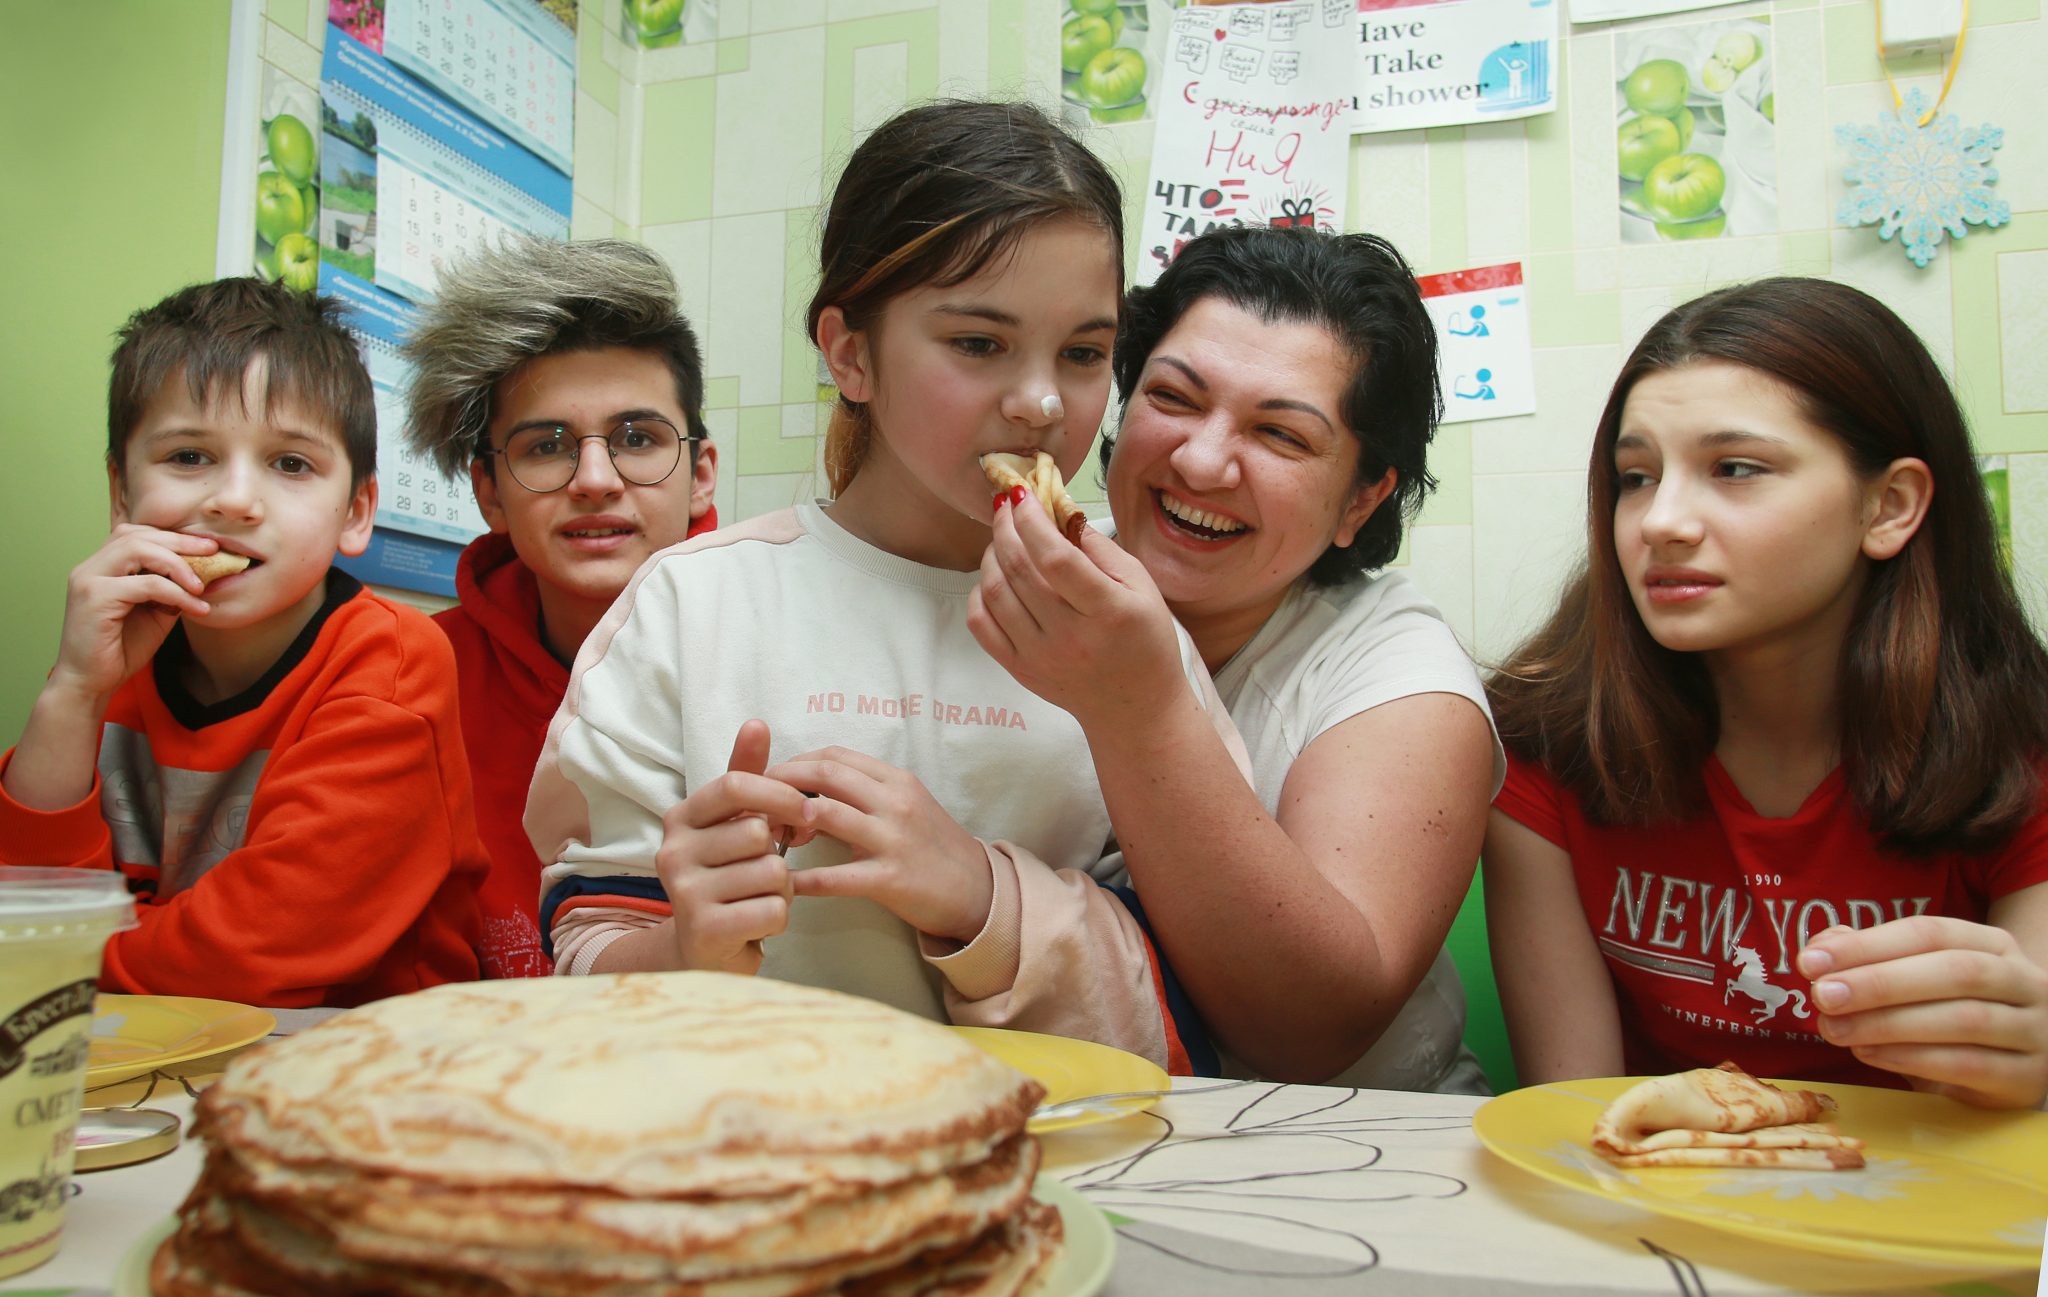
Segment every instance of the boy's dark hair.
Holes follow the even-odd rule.
[[[1999,552],[1992,513],[1961,410],[1926,345],[1888,308],[1859,289],[1820,279],[1783,277],[1722,289],[1675,308],[1650,328],[1622,368],[1595,431],[1588,476],[1588,566],[1570,582],[1551,621],[1522,644],[1487,685],[1502,742],[1571,790],[1595,822],[1642,825],[1685,818],[1705,804],[1700,772],[1718,739],[1719,712],[1713,686],[1699,655],[1666,649],[1651,637],[1636,609],[1614,545],[1614,517],[1620,486],[1613,455],[1629,393],[1646,376],[1701,363],[1738,364],[1781,385],[1809,422],[1838,439],[1855,473],[1868,480],[1900,457],[1921,459],[1935,486],[1922,525],[1896,556],[1872,564],[1842,646],[1839,668],[1840,757],[1848,791],[1872,830],[1891,849],[1909,852],[1980,851],[2004,841],[2041,806],[2039,762],[2048,751],[2048,656],[2027,621]]]
[[[347,307],[331,297],[301,293],[248,276],[194,284],[131,316],[118,332],[109,389],[108,458],[117,473],[124,471],[125,446],[155,393],[181,374],[193,401],[242,400],[244,374],[258,358],[267,362],[266,413],[288,396],[336,421],[351,468],[351,488],[375,474],[377,434],[372,382],[351,333],[341,323]]]
[[[703,363],[697,337],[681,311],[675,279],[659,256],[645,247],[616,239],[571,243],[518,234],[442,269],[435,301],[424,310],[402,349],[415,368],[408,393],[408,442],[452,478],[463,474],[473,459],[486,453],[496,385],[521,365],[545,354],[614,348],[644,351],[662,359],[671,371],[690,437],[705,436]],[[690,442],[693,462],[698,441]]]
[[[834,189],[821,243],[821,280],[806,313],[809,336],[816,342],[819,317],[828,306],[840,307],[852,329],[868,329],[891,299],[926,284],[949,286],[965,282],[1012,248],[1032,228],[1060,219],[1077,219],[1098,226],[1109,235],[1120,288],[1124,253],[1122,199],[1117,183],[1097,157],[1037,108],[1025,103],[942,100],[903,111],[874,130],[850,157]],[[841,397],[828,430],[824,459],[834,495],[849,483],[865,456],[871,431],[865,407]]]
[[[1202,299],[1217,298],[1268,321],[1319,326],[1347,350],[1355,366],[1340,414],[1361,445],[1356,484],[1376,482],[1391,468],[1397,475],[1395,490],[1372,514],[1349,547],[1331,546],[1306,573],[1311,584],[1330,586],[1391,562],[1399,552],[1402,527],[1437,483],[1427,470],[1427,451],[1442,411],[1437,375],[1437,338],[1414,277],[1401,255],[1386,241],[1368,234],[1328,235],[1306,230],[1246,227],[1217,229],[1188,242],[1153,285],[1128,292],[1111,362],[1119,396],[1127,408],[1151,352],[1187,311]],[[1115,440],[1105,436],[1099,455],[1106,471]]]

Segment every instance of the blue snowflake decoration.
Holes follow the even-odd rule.
[[[1993,152],[2002,146],[2003,130],[1986,125],[1965,131],[1952,114],[1942,115],[1923,128],[1918,123],[1927,110],[1924,92],[1915,86],[1896,113],[1881,114],[1877,127],[1837,125],[1836,136],[1851,152],[1843,179],[1856,186],[1840,204],[1837,220],[1846,227],[1879,223],[1879,237],[1889,241],[1903,230],[1902,246],[1910,260],[1924,269],[1933,258],[1945,233],[1959,240],[1967,235],[1966,223],[1996,228],[2010,220],[2010,204],[1989,194],[1999,175],[1989,164]]]

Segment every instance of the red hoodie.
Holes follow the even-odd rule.
[[[536,576],[516,555],[507,535],[492,533],[477,537],[460,555],[457,574],[458,607],[438,613],[434,619],[452,643],[457,661],[462,729],[473,778],[478,826],[492,865],[479,897],[484,921],[481,954],[484,977],[495,978],[550,975],[554,966],[543,952],[537,920],[541,867],[522,824],[529,784],[550,724],[569,682],[569,668],[556,659],[540,638],[541,612]],[[691,537],[716,526],[716,509],[709,509],[688,528]]]

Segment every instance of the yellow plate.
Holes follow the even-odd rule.
[[[1047,1092],[1042,1104],[1052,1105],[1093,1096],[1169,1089],[1171,1084],[1168,1074],[1154,1063],[1123,1050],[1093,1042],[1028,1032],[957,1026],[954,1030],[977,1046],[1041,1083]],[[1033,1134],[1046,1134],[1122,1118],[1155,1106],[1157,1097],[1108,1100],[1053,1119],[1032,1119],[1027,1126]]]
[[[1034,1196],[1060,1210],[1064,1232],[1064,1244],[1035,1292],[1038,1297],[1094,1297],[1105,1285],[1114,1265],[1115,1239],[1113,1227],[1101,1211],[1077,1192],[1051,1176],[1040,1175],[1034,1185]],[[151,1297],[148,1268],[157,1248],[176,1228],[175,1216],[154,1224],[122,1257],[112,1284],[112,1297]]]
[[[101,993],[96,999],[86,1080],[88,1090],[126,1080],[175,1063],[188,1062],[232,1050],[267,1036],[277,1025],[273,1016],[263,1010],[228,1002],[199,998]]]
[[[1591,1128],[1602,1107],[1642,1078],[1605,1078],[1547,1084],[1504,1094],[1480,1106],[1473,1128],[1488,1149],[1514,1165],[1551,1181],[1691,1222],[1808,1250],[1934,1264],[2030,1269],[2039,1264],[2048,1205],[2048,1113],[1987,1113],[1932,1095],[1843,1084],[1821,1087],[1838,1102],[1837,1129],[1866,1140],[1864,1169],[1844,1171],[1677,1168],[1622,1169],[1607,1162],[1590,1148]]]

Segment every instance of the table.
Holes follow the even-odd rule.
[[[1173,1094],[1148,1113],[1044,1137],[1046,1167],[1111,1215],[1118,1228],[1118,1260],[1108,1297],[1325,1297],[1337,1294],[1412,1294],[1422,1297],[1522,1297],[1534,1293],[1711,1295],[1805,1293],[1978,1297],[2042,1292],[2036,1272],[1988,1275],[1835,1259],[1739,1238],[1558,1187],[1492,1158],[1471,1133],[1471,1115],[1483,1100],[1470,1097],[1180,1078]],[[104,1294],[119,1258],[146,1229],[172,1212],[199,1170],[200,1149],[190,1143],[150,1163],[80,1175],[60,1255],[39,1269],[0,1283],[0,1294]],[[157,1078],[148,1105],[191,1118],[191,1100],[179,1078]],[[151,1084],[146,1078],[119,1095],[130,1102]],[[195,1064],[200,1082],[221,1063]]]

